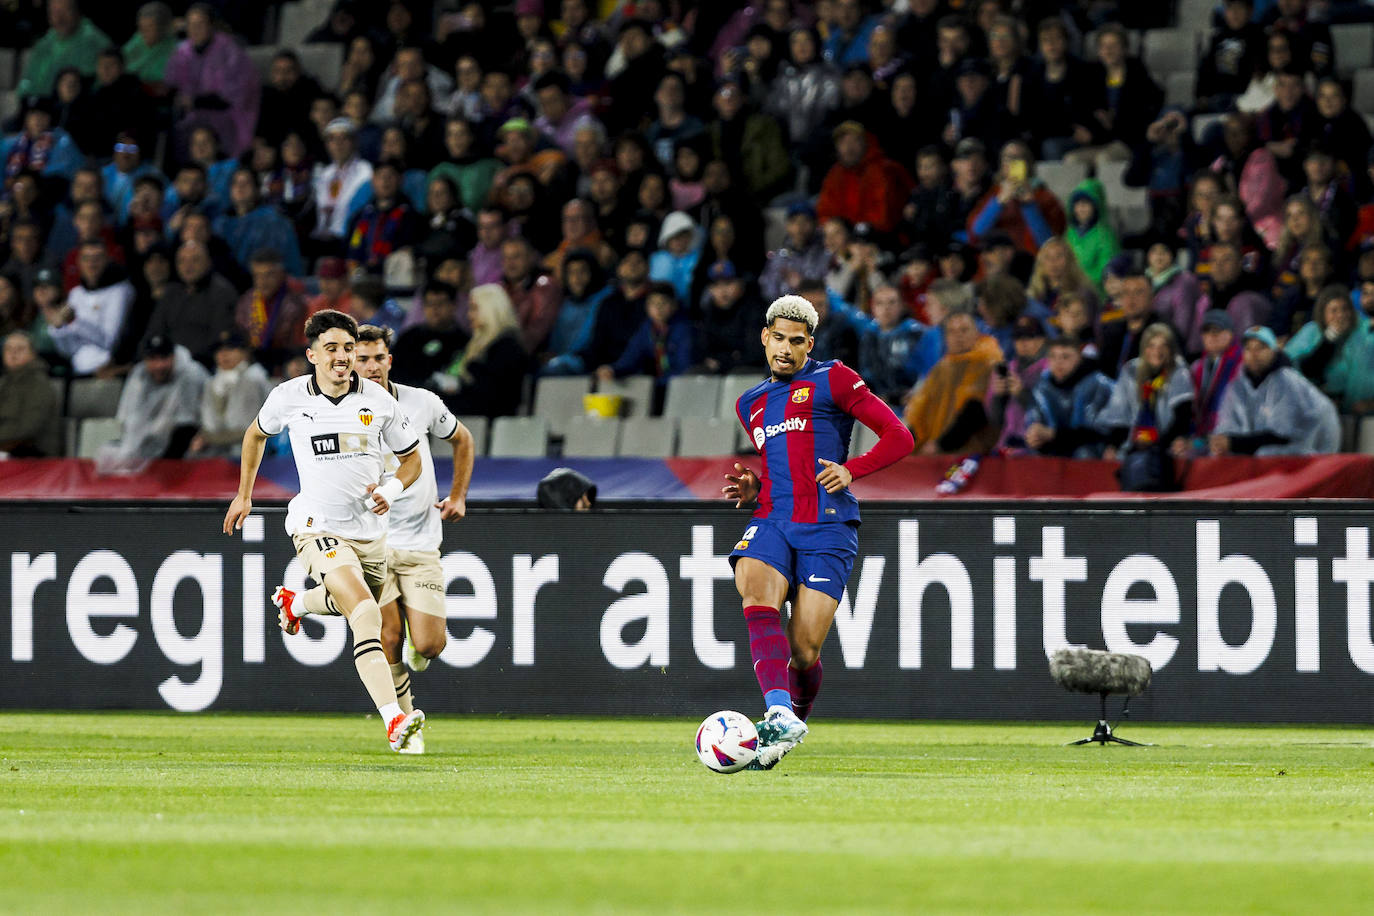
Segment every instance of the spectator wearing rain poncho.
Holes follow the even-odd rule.
[[[1325,454],[1334,452],[1339,448],[1341,429],[1336,408],[1327,396],[1290,365],[1280,350],[1272,330],[1264,327],[1251,327],[1243,336],[1242,370],[1230,385],[1223,400],[1217,425],[1208,443],[1211,454],[1284,455]]]
[[[1097,425],[1110,443],[1103,457],[1112,458],[1121,453],[1152,448],[1181,452],[1185,450],[1194,412],[1194,388],[1187,369],[1180,356],[1174,332],[1164,323],[1155,323],[1144,329],[1139,356],[1126,363],[1118,378],[1107,406],[1098,416]]]

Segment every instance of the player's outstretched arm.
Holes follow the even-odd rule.
[[[893,464],[911,453],[915,444],[912,433],[890,407],[873,393],[859,376],[842,363],[831,370],[836,401],[844,410],[879,436],[879,440],[869,451],[846,462],[843,467],[853,479],[858,479]],[[818,481],[827,476],[834,482],[833,467],[827,467],[817,477]]]
[[[380,516],[388,512],[391,505],[403,491],[416,481],[423,470],[418,448],[413,448],[399,457],[399,464],[395,476],[382,485],[370,484],[366,489],[366,494],[370,499],[370,508],[373,513]]]
[[[736,500],[735,507],[739,508],[756,500],[760,489],[760,483],[758,478],[752,470],[736,462],[734,468],[736,475],[725,474],[727,485],[721,489],[725,498]]]
[[[241,469],[238,492],[227,511],[223,526],[223,533],[230,534],[242,528],[244,520],[252,513],[252,493],[268,437],[262,431],[255,419],[245,432],[242,444]]]
[[[474,463],[475,449],[472,434],[464,424],[458,421],[454,433],[449,437],[453,447],[453,476],[450,494],[434,506],[440,510],[440,518],[446,521],[463,519],[466,513],[466,494],[470,484]]]

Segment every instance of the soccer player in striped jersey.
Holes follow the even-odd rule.
[[[771,377],[745,392],[737,401],[737,416],[763,459],[759,474],[737,463],[722,492],[739,506],[757,501],[754,516],[730,556],[747,623],[755,673],[764,696],[766,715],[758,725],[761,746],[755,766],[769,770],[808,733],[807,719],[823,679],[820,653],[857,555],[859,510],[849,483],[896,462],[911,452],[915,440],[902,422],[853,370],[839,362],[810,359],[819,315],[806,298],[788,294],[770,304],[761,337]],[[846,460],[855,419],[879,434],[879,440],[867,454]],[[781,608],[790,599],[791,609],[785,630],[781,621]]]
[[[382,648],[389,663],[399,703],[405,712],[412,710],[414,700],[408,668],[419,673],[444,649],[446,642],[445,578],[441,566],[442,521],[463,519],[466,511],[465,501],[474,463],[473,436],[432,391],[390,382],[392,330],[365,324],[359,328],[355,362],[359,376],[379,384],[395,399],[418,435],[422,469],[419,479],[396,500],[387,516],[387,578],[380,601],[382,617]],[[283,630],[298,631],[300,615],[333,613],[322,585],[300,594],[279,586],[272,599],[280,610]],[[450,492],[439,501],[428,436],[449,440],[453,448],[453,473]],[[424,732],[419,732],[401,752],[407,754],[424,754]],[[388,468],[395,468],[396,459],[388,455]]]
[[[353,634],[355,666],[386,727],[391,750],[402,751],[425,724],[422,710],[402,711],[381,644],[382,616],[378,602],[386,575],[386,526],[383,517],[420,475],[422,467],[418,438],[396,400],[383,388],[353,372],[358,328],[353,318],[336,310],[322,310],[305,321],[306,355],[314,372],[282,383],[271,391],[243,440],[239,490],[226,515],[222,529],[228,535],[239,529],[252,510],[252,491],[268,438],[288,428],[301,489],[289,504],[285,526],[308,573],[324,586],[335,609],[348,619]],[[386,454],[399,458],[395,475],[383,482]]]

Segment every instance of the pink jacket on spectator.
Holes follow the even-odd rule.
[[[167,65],[165,78],[168,85],[189,99],[207,95],[217,95],[228,103],[229,109],[218,111],[198,107],[188,119],[215,129],[227,157],[236,158],[250,147],[258,116],[260,88],[256,69],[244,49],[230,36],[217,31],[204,52],[199,54],[188,40],[183,40],[173,53]]]
[[[1283,229],[1283,213],[1286,184],[1279,172],[1275,156],[1262,146],[1249,155],[1243,168],[1239,183],[1239,195],[1245,206],[1246,212],[1252,224],[1271,251],[1277,246]]]
[[[1015,397],[1007,396],[1004,414],[998,415],[994,410],[998,398],[990,383],[983,401],[991,424],[1001,424],[1001,430],[995,449],[999,450],[1008,448],[1010,439],[1023,440],[1026,429],[1026,407]],[[1027,404],[1030,404],[1030,394],[1048,367],[1048,360],[1044,356],[1024,366],[1019,366],[1019,360],[1015,359],[1007,364],[1009,370],[1015,372],[1020,378]],[[1020,442],[1017,447],[1024,447],[1024,442]]]
[[[1153,311],[1165,320],[1182,335],[1184,352],[1193,354],[1201,352],[1201,311],[1198,305],[1203,293],[1200,281],[1191,272],[1175,267],[1170,270],[1161,283],[1152,278],[1155,288],[1153,299]]]

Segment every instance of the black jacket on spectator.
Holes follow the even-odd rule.
[[[730,309],[722,309],[709,302],[705,305],[701,321],[702,333],[699,353],[702,359],[711,359],[718,363],[722,372],[729,372],[739,368],[763,368],[762,349],[758,342],[760,319],[764,308],[752,284]]]
[[[1089,126],[1093,125],[1091,108],[1093,68],[1079,58],[1069,57],[1066,61],[1066,72],[1064,78],[1056,82],[1049,79],[1043,62],[1036,61],[1023,84],[1021,111],[1037,147],[1047,139],[1072,136],[1075,125]]]
[[[496,339],[480,357],[468,361],[462,369],[467,378],[457,392],[443,397],[450,409],[457,415],[481,415],[491,417],[514,415],[518,413],[524,389],[523,380],[529,369],[529,358],[516,331],[512,331]]]
[[[638,330],[645,317],[645,304],[647,296],[647,286],[633,298],[627,298],[622,288],[617,286],[599,306],[592,338],[586,349],[578,354],[589,369],[615,363],[624,352],[630,340]]]
[[[256,133],[273,146],[279,146],[289,131],[298,130],[309,121],[310,109],[313,101],[324,93],[318,82],[310,74],[303,73],[290,89],[282,91],[267,83],[262,88],[257,129]]]
[[[448,369],[456,356],[467,344],[469,335],[457,326],[447,330],[438,330],[423,324],[404,330],[397,339],[391,349],[394,367],[391,377],[398,383],[421,387],[429,387],[432,374]]]
[[[205,279],[191,287],[179,281],[170,284],[161,302],[156,306],[143,339],[144,343],[154,335],[165,335],[178,344],[185,346],[198,361],[207,366],[213,366],[214,352],[222,335],[235,330],[235,312],[239,294],[227,280],[212,271]]]
[[[1266,51],[1266,38],[1263,29],[1253,22],[1248,22],[1240,30],[1232,30],[1224,24],[1214,32],[1208,50],[1199,65],[1195,94],[1200,101],[1216,96],[1238,96],[1245,92],[1254,74],[1264,63]]]
[[[1105,110],[1113,116],[1110,129],[1094,119],[1089,126],[1093,130],[1095,143],[1119,141],[1133,148],[1144,144],[1146,128],[1156,119],[1163,103],[1164,93],[1137,58],[1129,58],[1126,62],[1123,84],[1113,92],[1109,92],[1105,67],[1099,63],[1091,66],[1088,79],[1090,111]]]

